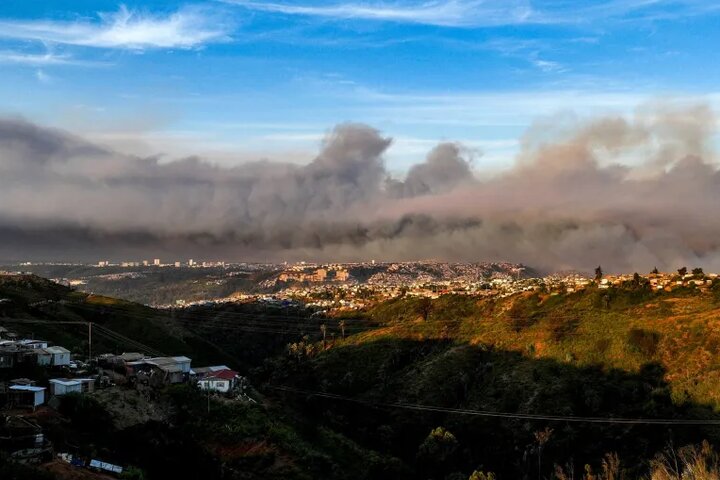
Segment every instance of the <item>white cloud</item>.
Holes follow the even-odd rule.
[[[74,21],[34,20],[30,21],[0,20],[0,37],[92,47],[137,49],[154,48],[194,48],[213,41],[221,41],[227,39],[228,27],[216,18],[209,16],[197,9],[183,9],[166,16],[152,15],[130,10],[122,5],[118,12],[99,14],[99,21]]]
[[[532,2],[528,0],[422,0],[386,2],[377,0],[358,2],[350,1],[331,3],[306,0],[305,4],[285,1],[231,0],[218,0],[223,2],[238,5],[253,10],[279,14],[318,17],[340,20],[356,19],[421,24],[448,27],[481,27],[526,24],[586,24],[607,19],[644,21],[665,20],[717,12],[720,7],[706,0],[612,0],[604,2]]]
[[[5,50],[7,51],[0,51],[0,64],[9,64],[35,66],[61,66],[65,65],[86,66],[97,66],[108,65],[104,63],[79,60],[64,54],[57,54],[50,52],[40,54],[36,53],[30,53]]]
[[[224,0],[225,2],[242,6],[253,10],[292,15],[299,15],[343,19],[357,19],[389,21],[444,26],[488,26],[521,23],[531,18],[532,12],[529,0],[506,0],[489,2],[485,0],[451,0],[441,1],[437,0],[405,3],[337,3],[333,5],[320,5],[310,4],[302,5],[273,2],[262,2],[251,0]]]

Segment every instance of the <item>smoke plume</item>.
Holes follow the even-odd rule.
[[[510,169],[482,181],[472,171],[474,153],[455,143],[441,143],[402,178],[392,178],[386,169],[383,156],[393,141],[367,125],[341,124],[327,135],[316,158],[306,165],[258,161],[226,169],[194,157],[163,163],[156,158],[136,157],[93,144],[67,132],[39,126],[20,119],[0,119],[0,257],[8,259],[118,259],[128,255],[260,260],[407,260],[431,258],[452,261],[509,260],[548,270],[571,268],[586,270],[600,263],[608,271],[668,269],[684,265],[720,270],[720,218],[714,212],[720,204],[720,178],[712,142],[716,131],[714,114],[705,106],[676,108],[665,105],[642,106],[633,116],[584,120],[562,115],[536,122],[521,139],[521,150]]]

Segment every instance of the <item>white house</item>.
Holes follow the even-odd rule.
[[[29,385],[11,385],[8,390],[12,404],[18,407],[26,407],[35,408],[45,403],[45,388]]]
[[[64,379],[49,379],[50,395],[61,396],[70,393],[82,393],[82,383],[80,380]]]
[[[69,366],[70,362],[70,351],[63,347],[57,346],[49,347],[43,349],[47,352],[52,356],[51,365],[56,366]]]
[[[239,377],[237,372],[228,369],[216,372],[203,378],[196,383],[201,390],[222,393],[227,393],[234,389],[237,384]]]

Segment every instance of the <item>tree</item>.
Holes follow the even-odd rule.
[[[481,471],[475,470],[470,476],[468,480],[496,480],[496,477],[494,473],[490,472],[483,472]]]
[[[651,273],[656,275],[659,274],[659,271],[657,267],[654,267]]]
[[[677,270],[679,275],[683,276],[687,274],[687,267],[684,267],[684,266]]]
[[[602,279],[603,275],[603,271],[600,265],[595,270],[595,279],[596,281],[600,281]]]
[[[452,465],[459,447],[459,443],[454,435],[443,427],[436,427],[430,433],[419,447],[417,457],[421,466],[430,470],[431,475],[440,476],[447,466]]]
[[[323,349],[327,348],[326,347],[326,334],[327,328],[325,324],[321,324],[320,327],[321,332],[323,337]]]
[[[345,339],[345,329],[346,323],[344,319],[341,319],[339,323],[339,326],[341,330],[341,334],[343,339]]]
[[[704,275],[703,269],[698,267],[692,270],[692,274],[697,276],[701,276]]]
[[[432,308],[432,302],[430,298],[426,297],[419,298],[416,308],[417,308],[417,313],[421,316],[424,321],[427,321],[431,312]]]
[[[641,277],[640,277],[639,273],[635,272],[633,275],[633,282],[635,286],[639,286],[641,281]]]
[[[542,452],[545,445],[550,439],[554,430],[546,426],[544,430],[536,432],[534,434],[537,444],[538,466],[538,479],[542,479]]]

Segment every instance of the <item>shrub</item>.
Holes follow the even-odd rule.
[[[644,355],[650,357],[656,353],[660,338],[660,335],[655,332],[653,332],[637,328],[629,330],[628,338],[628,342],[630,346]]]

